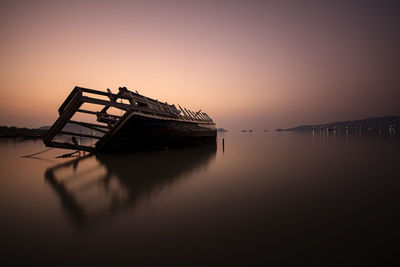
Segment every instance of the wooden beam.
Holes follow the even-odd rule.
[[[192,113],[195,120],[200,120],[197,116],[197,114],[195,112],[191,111],[190,112]]]
[[[92,152],[96,149],[93,147],[80,145],[76,146],[76,145],[70,143],[66,143],[51,141],[47,146],[59,148],[70,149],[74,150],[78,150]]]
[[[208,117],[210,122],[214,121],[207,115],[207,117]]]
[[[193,117],[192,116],[186,108],[183,109],[188,113],[190,118],[193,120]]]
[[[130,97],[129,101],[131,105],[135,105],[135,100],[133,95],[131,91],[128,91],[129,99]]]
[[[108,129],[111,127],[105,125],[97,124],[85,122],[76,121],[72,120],[69,120],[68,123],[77,124],[77,125],[92,127]]]
[[[152,108],[146,96],[145,98],[144,96],[145,100],[145,101],[149,109],[153,109]]]
[[[193,120],[197,120],[196,119],[193,112],[189,110],[188,111],[190,114]]]
[[[79,94],[74,94],[69,103],[65,106],[63,111],[60,115],[59,117],[49,130],[45,134],[43,139],[45,144],[49,143],[55,136],[65,125],[70,118],[74,115],[76,110],[82,105],[81,99],[81,95]]]
[[[90,114],[97,115],[99,113],[101,112],[95,111],[93,111],[81,109],[77,109],[76,112]]]
[[[159,101],[157,100],[156,100],[159,108],[162,112],[163,110],[163,109]]]
[[[97,136],[93,136],[91,135],[78,133],[66,131],[62,131],[58,133],[61,134],[76,136],[83,137],[89,138],[100,139],[103,137]]]
[[[104,133],[105,133],[109,132],[103,129],[99,129],[102,128],[110,129],[110,127],[108,126],[106,126],[94,124],[83,122],[73,121],[71,120],[66,123],[70,123],[82,126],[90,129]]]
[[[205,120],[203,116],[202,117],[201,112],[200,110],[197,114],[201,121],[204,121]]]
[[[115,102],[118,97],[112,93],[110,89],[108,87],[107,90],[108,96],[110,100],[111,101]]]
[[[186,113],[181,107],[178,103],[178,106],[186,118],[190,118],[189,117]]]
[[[87,92],[88,93],[100,95],[107,96],[109,95],[108,92],[101,91],[87,88],[79,87],[74,87],[79,89],[83,92]]]
[[[171,107],[166,101],[165,103],[167,106],[169,110],[173,115],[175,113],[173,112]]]
[[[199,114],[204,121],[208,121],[208,119],[200,112]]]
[[[60,106],[58,110],[60,116],[63,113],[67,107],[68,106],[78,97],[82,96],[82,92],[80,88],[79,87],[75,87],[64,101],[61,106]]]
[[[200,113],[201,118],[202,117],[204,121],[208,121],[208,120],[204,115],[203,113]]]
[[[171,115],[165,112],[152,109],[144,107],[139,107],[139,106],[121,103],[116,102],[112,102],[105,100],[87,97],[83,96],[81,101],[86,102],[101,105],[107,105],[118,108],[124,110],[138,111],[150,113],[154,113],[160,115],[166,116],[170,116]]]

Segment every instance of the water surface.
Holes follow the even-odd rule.
[[[2,258],[10,262],[28,264],[35,263],[64,265],[89,264],[128,265],[245,265],[266,263],[273,266],[292,265],[316,265],[320,266],[355,265],[394,266],[399,264],[399,203],[399,158],[400,139],[394,138],[350,136],[346,137],[307,134],[254,132],[250,133],[220,133],[217,145],[181,149],[123,154],[86,155],[79,158],[54,159],[67,151],[55,149],[32,158],[20,157],[45,149],[41,141],[0,140],[0,230]],[[226,142],[223,150],[222,137]]]

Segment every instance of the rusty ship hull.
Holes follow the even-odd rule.
[[[129,151],[148,148],[160,148],[186,146],[215,142],[217,133],[215,124],[209,116],[200,110],[196,113],[178,105],[179,109],[174,105],[170,105],[166,102],[163,103],[128,90],[124,87],[119,87],[119,94],[113,94],[109,89],[105,92],[76,86],[59,109],[59,117],[44,137],[45,146],[69,149],[98,152]],[[82,113],[87,116],[92,116],[92,120],[76,120],[75,116]],[[78,131],[67,127],[72,124],[80,127]],[[119,110],[118,115],[111,113],[110,109]],[[91,105],[92,109],[86,108],[87,104]]]

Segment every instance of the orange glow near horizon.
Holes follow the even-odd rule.
[[[164,102],[181,105],[194,110],[202,109],[212,117],[220,128],[248,128],[287,127],[302,123],[313,123],[330,120],[356,118],[400,113],[396,98],[400,82],[397,68],[399,56],[397,48],[400,41],[393,36],[394,26],[390,24],[375,25],[368,12],[357,14],[348,6],[349,10],[326,10],[323,6],[312,8],[274,3],[262,4],[258,2],[212,1],[111,2],[105,1],[87,2],[28,1],[19,3],[7,2],[0,11],[0,31],[2,38],[0,46],[0,93],[0,125],[36,127],[52,124],[57,117],[57,109],[75,85],[101,90],[109,88],[116,93],[119,85]],[[371,24],[380,35],[376,35],[364,29]],[[389,20],[391,15],[380,14]],[[382,33],[380,26],[387,31]]]

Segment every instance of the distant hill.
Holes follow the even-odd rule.
[[[0,126],[0,137],[3,138],[14,138],[18,137],[31,138],[40,138],[45,134],[47,130],[39,129],[21,128],[13,126],[12,127],[4,126]]]
[[[217,132],[227,132],[229,131],[223,128],[217,128]]]
[[[368,118],[360,120],[346,121],[333,122],[329,123],[312,125],[302,125],[287,129],[284,130],[280,129],[276,129],[282,131],[311,131],[314,129],[330,129],[328,130],[337,129],[353,129],[357,128],[358,129],[363,129],[367,131],[372,131],[380,129],[400,128],[400,116],[387,116],[381,117]]]

